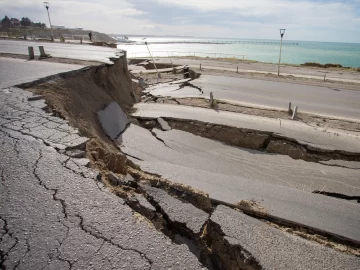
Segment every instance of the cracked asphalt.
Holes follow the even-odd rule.
[[[357,195],[360,187],[357,180],[359,174],[358,170],[342,168],[307,162],[300,160],[294,160],[287,156],[270,154],[247,149],[228,146],[218,142],[178,130],[162,131],[154,129],[151,131],[132,124],[123,135],[123,144],[122,151],[144,171],[160,175],[164,178],[196,188],[209,194],[210,198],[235,205],[241,200],[255,200],[272,215],[289,220],[351,239],[360,241],[360,226],[359,204],[353,201],[347,201],[311,193],[314,189],[337,191],[346,194]]]
[[[61,153],[83,146],[87,139],[79,136],[76,130],[72,128],[63,120],[49,115],[42,110],[45,105],[42,100],[30,102],[26,99],[32,94],[17,88],[1,89],[0,102],[0,142],[2,154],[0,158],[1,183],[0,196],[0,212],[1,238],[0,243],[1,269],[170,269],[203,269],[195,256],[191,253],[186,245],[177,245],[146,222],[138,219],[130,207],[125,204],[123,200],[106,190],[102,184],[97,181],[98,172],[87,167],[88,162],[85,158],[75,159]]]
[[[311,243],[304,239],[285,233],[267,225],[259,220],[253,218],[225,206],[218,206],[211,217],[211,222],[215,224],[220,233],[225,234],[225,240],[232,245],[240,246],[247,252],[249,257],[246,259],[256,261],[260,269],[320,269],[352,269],[354,270],[359,269],[360,259],[356,257],[339,253],[326,247]]]

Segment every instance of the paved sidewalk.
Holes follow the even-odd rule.
[[[55,75],[59,73],[67,72],[77,70],[84,68],[84,66],[80,65],[74,65],[55,63],[40,61],[29,61],[20,59],[16,59],[0,57],[0,89],[20,84],[34,81],[48,76]]]
[[[28,55],[28,46],[34,46],[35,57],[39,55],[39,51],[38,46],[44,46],[45,52],[49,54],[53,57],[82,60],[87,61],[93,61],[100,62],[112,65],[113,63],[110,58],[118,58],[122,56],[124,52],[121,50],[112,48],[82,44],[78,44],[58,43],[30,41],[12,40],[0,40],[0,53]]]

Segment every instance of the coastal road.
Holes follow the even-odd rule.
[[[109,64],[113,64],[108,58],[117,58],[124,53],[122,50],[111,48],[98,46],[84,45],[79,44],[57,43],[45,42],[27,41],[15,40],[17,41],[7,40],[0,40],[0,53],[4,53],[26,55],[28,54],[28,47],[33,45],[34,49],[35,55],[39,57],[39,51],[38,46],[44,46],[45,52],[49,54],[54,57],[73,59],[88,61],[92,61],[101,62]]]
[[[0,57],[0,89],[24,83],[33,81],[42,78],[60,73],[67,72],[84,68],[84,66],[79,65],[75,65],[56,63],[37,61],[25,61],[27,60]]]
[[[213,92],[214,98],[222,100],[254,106],[263,106],[275,108],[288,109],[288,102],[292,102],[293,106],[298,106],[299,111],[335,117],[346,118],[360,120],[360,91],[347,90],[296,84],[240,78],[218,76],[202,75],[199,79],[193,80],[191,84],[202,89],[203,93],[199,92],[197,88],[186,87],[182,88],[168,85],[161,85],[149,88],[151,94],[157,96],[186,97],[204,97],[209,98],[210,92]]]
[[[32,94],[19,88],[8,86],[19,79],[4,75],[1,80],[6,89],[0,89],[0,185],[0,269],[158,269],[207,269],[199,260],[200,255],[191,240],[183,238],[183,242],[177,242],[156,229],[145,217],[127,204],[125,200],[110,192],[99,179],[106,176],[90,166],[90,160],[77,155],[86,156],[84,149],[88,138],[81,137],[78,131],[69,125],[67,121],[48,114],[43,109],[46,105],[44,100],[28,101]],[[220,236],[235,245],[236,251],[251,242],[251,258],[258,262],[262,269],[352,269],[357,270],[360,259],[273,228],[263,222],[257,222],[255,232],[252,220],[243,215],[237,216],[234,210],[218,207],[210,219],[225,231]],[[240,178],[226,173],[224,168],[217,176],[209,169],[211,183],[204,181],[204,190],[210,189],[212,198],[216,195],[234,201],[241,199],[260,198],[259,194],[266,190],[269,194],[262,203],[267,206],[273,203],[270,209],[280,207],[276,211],[290,213],[296,206],[301,213],[297,218],[313,221],[324,222],[327,230],[342,233],[346,231],[349,238],[357,239],[359,231],[356,204],[305,192],[294,193],[292,188],[250,180],[243,183],[236,183]],[[188,156],[188,152],[201,152],[211,157],[210,152],[201,151],[201,147],[217,150],[212,141],[207,145],[182,133],[163,133],[156,131],[157,136],[162,137],[168,146],[158,140],[146,129],[135,130],[125,142],[132,149],[141,149],[144,157],[142,166],[146,167],[145,157],[166,154],[162,158],[170,159],[164,149],[176,149],[178,140],[188,138],[189,144],[179,145],[176,163],[188,158],[190,162],[196,155]],[[209,216],[188,203],[176,199],[158,188],[145,188],[163,212],[154,208],[154,202],[139,194],[135,194],[140,201],[156,214],[177,221],[176,225],[189,225],[198,230],[202,229]],[[181,169],[170,168],[169,172],[176,180],[183,176],[197,188],[206,175],[200,174],[198,179],[189,167]],[[338,185],[345,193],[349,185],[357,186],[344,177],[335,184],[330,180],[325,183],[333,189]],[[321,173],[310,165],[305,168],[305,172],[315,171],[314,180],[321,181]],[[341,168],[330,168],[326,173],[333,177],[344,172]],[[33,67],[20,62],[21,67],[29,74]],[[195,166],[208,166],[204,162],[210,161],[205,158],[203,162],[193,162]],[[231,187],[234,182],[234,190],[220,190],[219,186]],[[251,193],[240,189],[248,183]],[[10,71],[21,76],[13,64]],[[241,236],[238,225],[246,233],[246,237]],[[265,235],[267,241],[265,246],[260,235]],[[152,170],[164,170],[155,165]],[[337,213],[337,219],[332,218],[333,211]],[[166,231],[174,228],[165,224]],[[179,231],[172,231],[177,239]],[[302,208],[307,202],[312,207]],[[231,155],[227,155],[227,162],[231,161]],[[216,252],[227,257],[222,250]],[[203,213],[201,220],[196,213]],[[231,154],[230,150],[225,149],[226,153]],[[323,208],[330,211],[322,213]],[[149,161],[158,161],[157,157]],[[34,79],[41,76],[37,73]],[[212,159],[212,167],[216,160]],[[296,181],[302,181],[300,176]],[[239,170],[231,173],[238,174]]]

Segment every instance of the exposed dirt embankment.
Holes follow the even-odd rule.
[[[81,135],[91,139],[87,147],[88,156],[93,162],[97,162],[100,169],[109,169],[118,173],[125,172],[126,157],[120,154],[119,151],[113,143],[104,133],[97,117],[97,112],[101,110],[110,103],[114,101],[118,103],[124,111],[128,112],[134,103],[133,85],[128,70],[126,56],[119,59],[112,59],[115,65],[102,65],[89,67],[78,71],[65,73],[50,77],[37,82],[20,86],[39,95],[44,96],[48,106],[47,110],[55,115],[68,120],[71,125],[79,129]]]
[[[317,67],[326,68],[351,68],[349,67],[343,67],[342,65],[338,64],[329,63],[325,64],[321,64],[316,62],[307,62],[303,64],[300,65],[303,66]]]

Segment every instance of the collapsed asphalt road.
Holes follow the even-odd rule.
[[[296,160],[281,155],[265,154],[261,152],[227,146],[222,143],[199,137],[179,130],[163,131],[155,129],[151,132],[143,128],[132,125],[124,134],[122,151],[145,171],[162,176],[167,179],[197,188],[209,194],[210,198],[234,205],[241,200],[247,201],[254,200],[260,204],[269,214],[348,238],[360,242],[360,229],[358,225],[360,221],[359,206],[356,202],[337,199],[310,193],[315,190],[329,190],[352,194],[358,194],[359,184],[356,179],[359,174],[359,170],[333,167]]]
[[[228,228],[235,228],[242,222],[237,211],[228,208],[225,220],[221,216],[224,208],[209,209],[205,212],[188,203],[187,210],[181,201],[156,188],[143,187],[145,198],[140,193],[135,200],[142,206],[135,212],[128,206],[129,202],[110,193],[99,180],[99,172],[88,167],[89,160],[69,156],[83,156],[85,138],[79,137],[76,130],[68,126],[65,121],[47,114],[41,109],[45,107],[44,100],[28,101],[32,94],[17,88],[2,89],[0,114],[1,124],[0,136],[3,155],[0,157],[1,183],[1,195],[0,220],[2,226],[0,246],[2,269],[82,269],[88,267],[95,269],[169,269],[224,269],[237,269],[241,267],[252,269],[273,269],[276,264],[276,269],[304,269],[311,268],[356,269],[360,262],[357,258],[276,230],[261,222],[257,225],[259,231],[264,230],[269,233],[268,244],[258,241],[262,248],[271,249],[278,254],[287,254],[274,262],[272,253],[267,257],[255,252],[257,248],[254,237],[260,237],[263,233],[255,234],[253,229],[247,231],[255,243],[246,247],[245,238],[235,234]],[[173,230],[172,236],[159,232],[145,220],[160,214],[165,218],[166,227]],[[303,256],[301,267],[294,258],[299,254]],[[271,239],[279,243],[286,242],[286,249],[279,244],[275,247]],[[145,207],[153,215],[140,214]]]
[[[83,269],[89,267],[93,269],[166,269],[202,269],[201,264],[185,245],[176,245],[169,239],[149,225],[146,221],[139,219],[125,202],[105,189],[102,183],[98,182],[99,172],[88,168],[89,160],[81,158],[72,158],[62,153],[61,149],[70,156],[77,149],[81,151],[87,139],[80,137],[74,129],[68,126],[64,120],[46,114],[42,109],[45,105],[43,100],[31,102],[26,101],[32,94],[17,88],[1,89],[0,132],[1,148],[2,154],[0,158],[1,182],[0,196],[1,203],[0,210],[1,234],[0,248],[1,260],[1,269]]]

